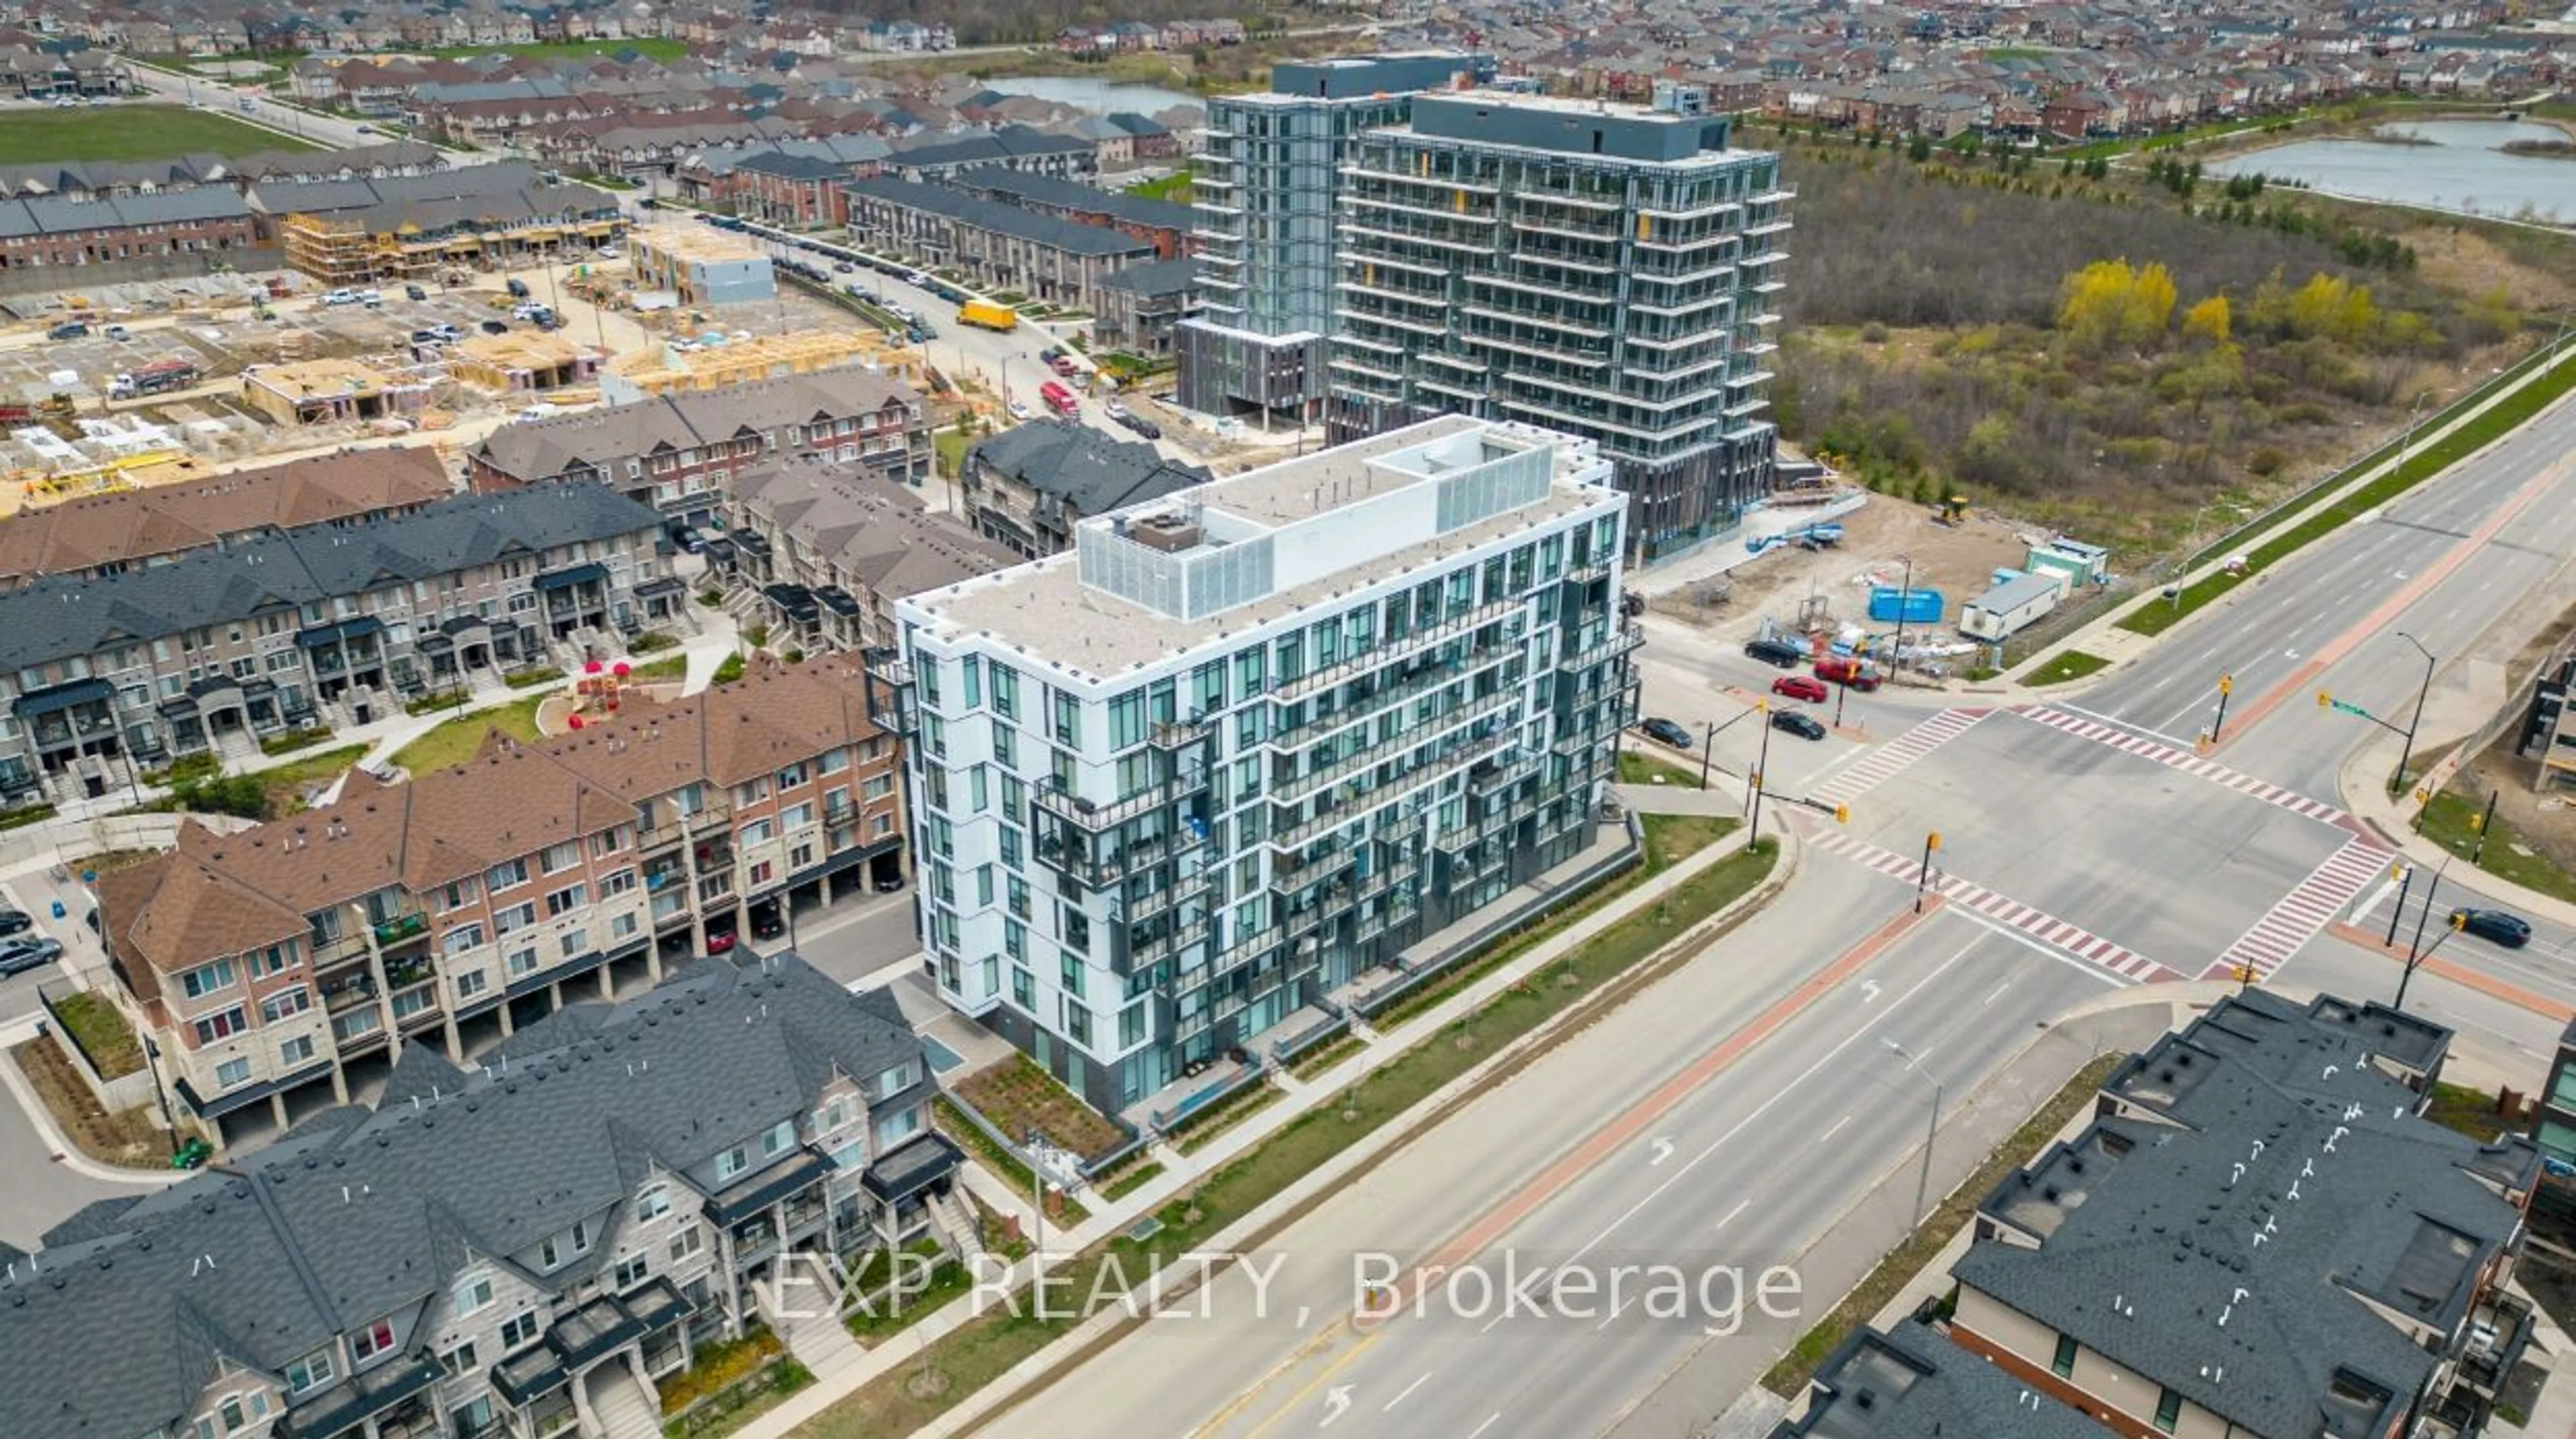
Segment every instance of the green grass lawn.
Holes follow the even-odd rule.
[[[110,106],[14,111],[0,117],[0,164],[48,163],[58,161],[139,161],[169,159],[185,153],[212,152],[232,157],[264,152],[320,149],[284,134],[182,106],[119,104]]]
[[[1638,751],[1622,750],[1617,757],[1617,782],[1625,784],[1649,785],[1658,783],[1692,789],[1699,788],[1699,772],[1695,763],[1687,767],[1659,756]]]
[[[2109,665],[2108,659],[2082,651],[2070,650],[2060,654],[2030,674],[2021,682],[2030,687],[2041,687],[2068,682],[2094,674]]]
[[[1127,186],[1124,193],[1152,199],[1165,200],[1186,204],[1192,200],[1192,175],[1187,171],[1181,171],[1155,180],[1143,181]]]
[[[667,64],[684,57],[688,48],[685,40],[654,37],[621,40],[561,41],[489,46],[437,47],[424,52],[443,58],[468,58],[481,55],[498,54],[532,58],[579,58],[613,56],[629,50],[658,63]]]
[[[1731,817],[1695,815],[1646,815],[1641,817],[1644,840],[1643,874],[1649,876],[1669,868],[1724,837],[1739,825],[1739,821]]]
[[[2515,828],[2500,817],[2495,820],[2482,851],[2477,851],[2475,826],[2484,811],[2485,797],[2454,788],[2435,795],[2423,814],[2420,830],[2424,837],[2459,855],[2463,861],[2476,850],[2480,869],[2509,882],[2561,900],[2576,902],[2576,879],[2560,869],[2541,852],[2519,853],[2515,847],[2522,842]]]
[[[536,711],[549,695],[531,695],[500,707],[474,712],[446,721],[395,753],[391,762],[413,776],[462,764],[472,759],[480,749],[488,729],[497,728],[516,739],[529,740],[537,738]]]
[[[333,748],[290,763],[266,767],[253,772],[267,793],[269,813],[273,816],[294,813],[302,808],[302,794],[306,787],[317,784],[326,785],[365,756],[366,745],[350,745]]]

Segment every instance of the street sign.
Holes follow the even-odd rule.
[[[2336,700],[2331,702],[2331,709],[2336,712],[2345,713],[2368,718],[2368,713],[2363,707],[2344,701]]]

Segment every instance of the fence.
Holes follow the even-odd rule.
[[[1189,1096],[1178,1110],[1168,1113],[1158,1112],[1153,1116],[1155,1128],[1166,1137],[1174,1136],[1189,1128],[1198,1117],[1218,1112],[1228,1101],[1248,1088],[1261,1086],[1267,1082],[1267,1068],[1257,1063],[1242,1066],[1237,1073]]]
[[[122,850],[174,848],[180,822],[190,817],[219,833],[234,833],[255,826],[253,821],[222,815],[183,815],[172,811],[83,818],[54,818],[0,834],[0,869],[11,869],[29,863],[63,857]]]
[[[114,1114],[152,1104],[156,1094],[153,1074],[148,1063],[113,1080],[104,1077],[102,1064],[89,1051],[75,1027],[66,1021],[54,995],[40,984],[37,996],[46,1016],[48,1029],[105,1112]]]
[[[1348,1031],[1351,1018],[1346,1010],[1328,998],[1319,1002],[1332,1013],[1296,1035],[1274,1042],[1272,1049],[1273,1062],[1284,1065]]]
[[[1643,829],[1635,813],[1623,813],[1620,818],[1629,839],[1624,846],[1559,883],[1556,889],[1535,904],[1497,918],[1450,945],[1445,952],[1427,961],[1408,964],[1402,978],[1353,1002],[1350,1009],[1362,1018],[1375,1018],[1421,986],[1506,935],[1537,922],[1601,882],[1637,863],[1643,854]]]

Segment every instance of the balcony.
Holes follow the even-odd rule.
[[[1415,631],[1381,646],[1307,674],[1283,680],[1269,695],[1274,702],[1283,703],[1300,699],[1427,650],[1444,641],[1510,617],[1521,610],[1519,600],[1494,602]]]
[[[372,928],[376,944],[380,947],[390,947],[424,935],[427,929],[427,916],[418,910],[393,916],[375,923]]]
[[[337,1015],[363,1005],[372,1005],[378,993],[372,976],[359,973],[339,982],[321,985],[321,996],[326,1012]]]
[[[1180,723],[1158,723],[1152,726],[1148,738],[1153,747],[1166,750],[1177,750],[1203,743],[1214,735],[1213,722],[1199,719]]]
[[[1123,922],[1131,924],[1145,922],[1204,896],[1210,888],[1211,875],[1203,870],[1194,874],[1176,878],[1171,884],[1155,886],[1122,916]]]
[[[1436,782],[1513,743],[1514,735],[1508,731],[1470,742],[1432,762],[1410,770],[1380,790],[1372,790],[1347,806],[1327,811],[1289,829],[1273,834],[1267,842],[1280,849],[1293,849],[1325,833],[1354,823],[1420,788]]]
[[[1435,741],[1443,734],[1501,710],[1521,698],[1515,690],[1503,689],[1457,706],[1430,718],[1412,731],[1360,751],[1325,768],[1273,782],[1271,797],[1276,804],[1293,805],[1331,786]]]
[[[1388,710],[1506,666],[1521,656],[1519,645],[1497,645],[1470,652],[1467,658],[1438,664],[1410,679],[1400,679],[1372,694],[1356,697],[1351,703],[1328,713],[1320,713],[1302,724],[1276,731],[1269,743],[1282,756],[1296,756],[1312,745],[1337,737],[1351,727],[1375,719]],[[1507,686],[1517,684],[1517,677],[1502,681]]]
[[[1561,656],[1556,668],[1562,672],[1577,672],[1611,661],[1642,646],[1643,640],[1642,629],[1632,621],[1617,626],[1606,640],[1589,648]]]
[[[1032,792],[1034,806],[1085,832],[1101,833],[1174,803],[1181,795],[1201,786],[1199,781],[1185,787],[1179,779],[1169,779],[1150,785],[1134,794],[1104,806],[1092,800],[1064,793],[1052,776]]]
[[[2498,1396],[2506,1379],[2527,1349],[2535,1328],[2532,1306],[2499,1290],[2493,1290],[2472,1309],[2462,1333],[2457,1369],[2458,1379],[2490,1403]]]

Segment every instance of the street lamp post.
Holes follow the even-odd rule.
[[[1916,1056],[1895,1039],[1881,1038],[1883,1047],[1902,1062],[1905,1067],[1932,1085],[1932,1099],[1927,1124],[1927,1132],[1918,1174],[1917,1190],[1909,1224],[1908,1242],[1918,1235],[1928,1198],[1928,1181],[1944,1091],[1943,1083],[1923,1069]]]
[[[1897,623],[1890,660],[1890,677],[1902,673],[1902,648],[1906,617],[1906,609],[1910,599],[1912,561],[1910,555],[1898,557],[1904,562],[1904,572],[1897,605]]]
[[[2401,791],[2405,782],[2406,769],[2429,693],[2429,686],[2436,667],[2436,660],[2432,653],[2409,633],[2400,631],[2396,635],[2415,648],[2426,659],[2426,669],[2412,717],[2403,737],[2400,758],[2389,782],[2389,793],[2395,794]]]
[[[2473,868],[2481,867],[2484,844],[2492,827],[2494,813],[2500,793],[2499,789],[2491,791],[2483,813],[2475,827],[2476,837],[2469,857]]]
[[[1766,720],[1763,726],[1760,751],[1751,778],[1751,805],[1748,829],[1748,844],[1758,844],[1763,790],[1767,768],[1767,754],[1771,727]],[[1756,710],[1767,714],[1768,708],[1767,700],[1757,702]]]
[[[2420,393],[2415,404],[2411,407],[2407,426],[2401,438],[2401,447],[2396,461],[2401,468],[2407,459],[2412,437],[2418,425],[2421,412],[2425,404],[2434,398],[2430,390]]]
[[[2232,692],[2232,675],[2223,675],[2218,684],[2219,701],[2209,736],[2214,745],[2223,737],[2223,726],[2229,698]]]
[[[2402,864],[2398,867],[2397,876],[2400,882],[2400,888],[2390,921],[2384,944],[2393,948],[2411,886],[2412,877],[2417,867],[2410,864]]]
[[[2439,885],[2452,857],[2447,854],[2429,883],[2426,897],[2411,939],[2408,953],[2393,1007],[2401,1012],[2413,973],[2430,955],[2430,951],[2421,948],[2426,923],[2437,899]],[[2435,949],[2440,946],[2437,938]]]
[[[1708,788],[1713,754],[1713,743],[1716,736],[1756,711],[1747,710],[1720,724],[1711,725],[1707,730],[1704,738],[1703,757],[1699,788],[1704,791]]]

